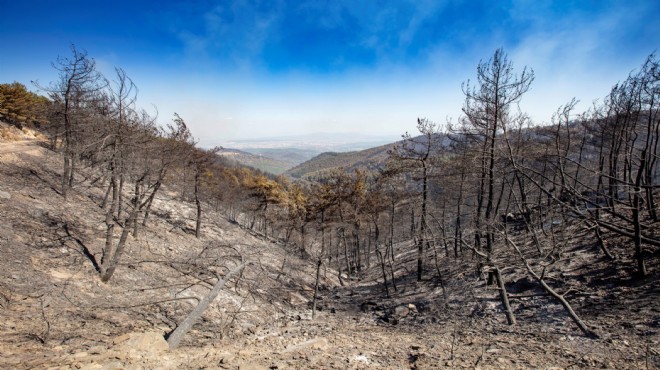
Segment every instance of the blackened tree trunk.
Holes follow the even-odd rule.
[[[644,278],[647,274],[644,257],[644,254],[642,246],[641,222],[640,217],[642,205],[642,192],[641,187],[642,177],[645,169],[646,161],[646,151],[644,150],[641,154],[640,163],[635,181],[633,193],[633,204],[632,211],[634,232],[635,258],[637,265],[637,273],[640,278]]]
[[[209,292],[177,327],[167,336],[167,340],[170,350],[177,348],[183,338],[206,310],[210,304],[214,301],[224,286],[233,276],[241,271],[246,265],[246,263],[242,263],[231,270],[223,278],[219,278],[217,282]]]
[[[316,265],[316,272],[315,285],[313,298],[312,307],[312,318],[313,320],[316,316],[316,311],[318,295],[320,276],[320,272],[322,264],[322,260],[320,257],[317,261]]]
[[[194,197],[197,211],[196,215],[196,219],[195,234],[196,238],[200,238],[201,236],[202,209],[202,206],[199,194],[200,190],[200,179],[201,175],[198,170],[195,175],[194,180]]]

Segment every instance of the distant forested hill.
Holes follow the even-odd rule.
[[[247,166],[261,170],[261,171],[277,175],[281,174],[295,165],[296,161],[288,161],[272,158],[268,156],[249,153],[241,150],[224,148],[217,154],[230,162],[233,162],[240,165]]]
[[[300,148],[290,147],[283,148],[246,148],[241,150],[255,155],[264,156],[288,164],[287,169],[291,168],[306,161],[323,152],[322,150],[317,150]]]
[[[295,178],[304,179],[312,179],[322,177],[335,169],[342,168],[347,171],[351,171],[355,169],[363,169],[371,171],[375,170],[384,165],[388,157],[388,151],[394,147],[394,143],[363,150],[342,153],[330,152],[323,153],[286,171],[285,174]]]

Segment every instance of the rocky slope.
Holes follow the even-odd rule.
[[[364,272],[361,280],[349,280],[341,287],[332,268],[323,269],[320,310],[313,320],[309,306],[313,291],[314,262],[298,258],[294,250],[264,239],[209,210],[200,240],[190,233],[195,210],[172,193],[163,192],[156,205],[153,219],[138,239],[132,239],[113,280],[106,284],[100,283],[88,254],[99,257],[105,228],[99,203],[104,191],[81,176],[68,203],[58,193],[60,158],[37,141],[21,136],[22,141],[0,141],[0,368],[109,369],[248,369],[561,368],[658,368],[660,364],[660,292],[657,273],[645,281],[630,280],[625,269],[613,271],[593,249],[573,248],[558,266],[562,274],[576,275],[570,297],[577,312],[602,336],[596,340],[583,337],[566,316],[562,308],[520,272],[509,273],[512,305],[518,319],[517,326],[507,326],[495,291],[461,264],[441,266],[444,275],[456,277],[441,284],[437,279],[415,283],[413,250],[405,242],[397,247],[397,291],[386,299],[376,262]],[[163,339],[206,293],[211,284],[232,265],[236,253],[253,263],[239,279],[231,282],[177,349],[170,351]],[[657,269],[656,255],[649,266]]]

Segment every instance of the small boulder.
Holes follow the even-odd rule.
[[[381,317],[381,319],[393,325],[397,325],[400,320],[410,315],[411,311],[408,305],[401,305],[390,309],[386,311],[384,316]]]
[[[299,351],[305,348],[309,348],[313,350],[322,350],[328,347],[328,343],[327,339],[323,338],[316,338],[298,344],[287,347],[283,352],[288,353],[292,352]]]
[[[360,308],[361,311],[364,312],[368,312],[374,310],[377,305],[376,303],[371,301],[369,301],[361,303]]]
[[[116,338],[113,342],[116,346],[115,350],[130,352],[136,351],[137,352],[142,352],[159,353],[169,351],[169,346],[160,332],[146,332],[144,333],[128,333]]]
[[[409,307],[407,306],[402,305],[394,308],[393,312],[393,316],[398,316],[396,317],[402,318],[407,317],[410,313],[411,311]]]

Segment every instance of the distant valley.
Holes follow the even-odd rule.
[[[291,168],[304,161],[299,159],[300,157],[287,153],[294,153],[292,152],[283,153],[279,158],[264,154],[252,153],[236,149],[224,148],[217,154],[231,164],[243,166],[248,166],[270,174],[279,175]]]
[[[394,136],[375,136],[352,134],[332,133],[319,133],[306,135],[231,141],[223,143],[223,149],[219,154],[231,162],[252,167],[271,174],[280,175],[291,169],[290,175],[294,177],[302,177],[309,171],[315,171],[323,167],[335,167],[335,163],[347,163],[352,161],[347,158],[356,156],[350,153],[367,150],[395,142],[398,139]],[[333,160],[331,164],[327,158],[336,158],[338,153],[342,153],[340,161]],[[299,166],[313,159],[315,163],[308,166]],[[320,159],[322,164],[317,163]]]

